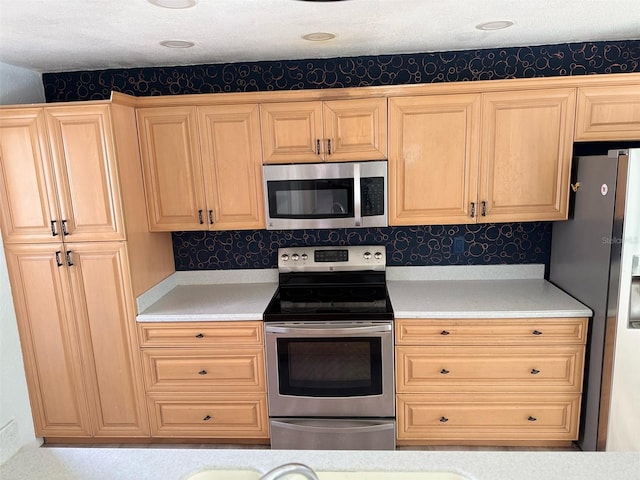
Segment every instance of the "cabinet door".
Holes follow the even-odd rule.
[[[4,243],[47,242],[60,242],[58,221],[60,217],[57,204],[57,194],[54,182],[43,109],[14,109],[0,111],[0,222]]]
[[[137,109],[138,125],[150,231],[202,230],[207,228],[205,223],[206,209],[201,159],[199,149],[197,129],[197,115],[195,107],[167,107]]]
[[[640,140],[640,85],[628,85],[626,86],[584,87],[578,88],[577,112],[575,136],[575,141],[614,140]]]
[[[262,161],[260,137],[259,110],[258,105],[203,106],[198,108],[204,180],[208,208],[206,220],[211,230],[261,229],[265,228],[262,176]]]
[[[368,99],[336,100],[324,102],[323,107],[324,135],[323,147],[326,161],[346,161],[387,159],[387,98],[372,98]]]
[[[478,222],[492,222],[562,220],[567,218],[573,130],[576,94],[574,89],[554,89],[550,90],[502,92],[483,94],[483,110],[481,141],[482,145],[480,201],[481,206]]]
[[[451,95],[447,96],[391,98],[389,102],[389,191],[390,206],[389,225],[457,224],[474,223],[475,219],[471,217],[471,203],[475,202],[477,184],[479,115],[480,95]]]
[[[46,107],[45,111],[60,203],[63,235],[70,241],[93,241],[116,240],[125,238],[123,217],[116,162],[116,155],[111,128],[111,122],[108,105],[92,106]]]
[[[74,308],[76,314],[85,375],[85,384],[94,419],[94,436],[148,436],[149,430],[145,408],[141,364],[137,351],[133,301],[127,293],[131,291],[130,280],[125,272],[128,262],[125,245],[123,242],[67,244],[66,257],[71,283]]]
[[[290,163],[319,162],[324,160],[322,125],[322,102],[292,102],[285,103],[262,104],[260,107],[261,117],[263,155],[263,163]]]
[[[88,406],[84,392],[82,370],[84,366],[78,347],[77,330],[72,312],[68,278],[68,271],[64,266],[62,244],[5,245],[5,248],[23,354],[32,412],[37,437],[87,437],[91,435],[91,429]]]

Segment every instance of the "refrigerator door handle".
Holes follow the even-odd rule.
[[[631,278],[631,287],[629,307],[629,315],[628,328],[640,329],[640,255],[635,255],[633,258],[633,262]]]

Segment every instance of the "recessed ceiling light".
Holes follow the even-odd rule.
[[[161,7],[165,8],[178,9],[183,9],[190,8],[196,5],[197,0],[147,0],[152,4]]]
[[[194,42],[179,40],[166,40],[160,42],[160,45],[170,48],[189,48],[195,46]]]
[[[480,24],[475,26],[476,29],[488,31],[498,30],[508,28],[514,25],[514,22],[505,20],[500,21],[493,21]]]
[[[302,36],[303,39],[310,41],[325,41],[330,40],[336,37],[336,35],[331,33],[325,32],[313,32],[315,33],[310,33]]]

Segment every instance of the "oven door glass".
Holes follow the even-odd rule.
[[[354,195],[354,178],[337,178],[335,179],[301,180],[287,180],[267,181],[268,208],[270,218],[305,219],[353,218],[355,214]]]
[[[346,397],[380,395],[383,389],[382,378],[382,342],[380,337],[353,337],[349,338],[277,338],[277,347],[279,394],[283,395],[317,397]]]

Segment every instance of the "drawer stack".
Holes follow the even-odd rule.
[[[242,440],[261,439],[269,440],[262,322],[257,321],[219,322],[151,323],[139,324],[147,398],[152,437],[207,438]]]
[[[587,318],[533,318],[525,319],[396,319],[396,378],[398,435],[398,445],[565,445],[578,438],[578,431],[587,326]]]

